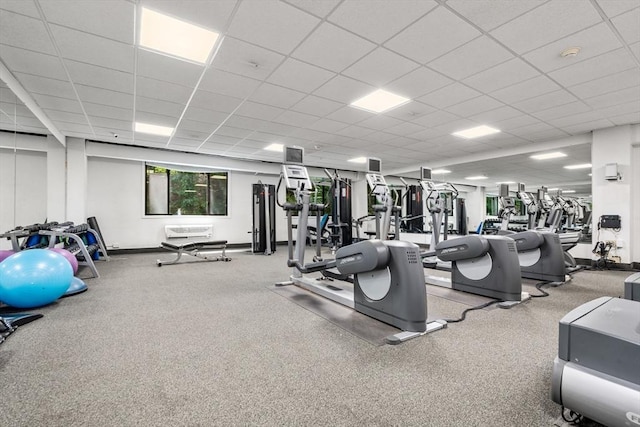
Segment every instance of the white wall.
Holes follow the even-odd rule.
[[[631,166],[632,150],[632,143],[635,137],[637,126],[626,125],[607,129],[598,130],[593,132],[592,152],[592,184],[593,206],[592,214],[594,227],[593,232],[593,241],[612,240],[620,241],[620,246],[611,253],[620,257],[620,262],[626,264],[632,262],[631,255],[633,241],[632,228],[633,219],[632,214],[632,200],[634,199],[632,191],[632,183],[635,179]],[[598,239],[597,223],[600,216],[610,214],[620,215],[622,223],[621,231],[617,232],[610,230],[600,230],[600,234]],[[617,163],[622,179],[617,181],[609,181],[605,179],[605,165],[611,163]]]
[[[44,222],[47,217],[46,203],[47,204],[46,156],[44,152],[5,149],[0,147],[0,234],[15,228],[16,226]],[[0,239],[0,249],[11,249],[11,243],[7,239]]]
[[[632,262],[636,263],[640,263],[640,125],[634,139],[638,145],[633,146],[632,151],[632,195],[631,199],[632,207],[632,217],[633,219],[631,232],[632,240],[631,244],[632,254]]]

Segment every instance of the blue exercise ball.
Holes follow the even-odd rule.
[[[64,294],[70,286],[73,276],[72,267],[65,257],[55,252],[44,249],[32,249],[22,251],[8,257],[0,265],[0,301],[17,308],[32,308],[46,305],[56,300]]]

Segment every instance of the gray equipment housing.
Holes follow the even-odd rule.
[[[610,427],[640,424],[640,302],[608,297],[602,297],[577,307],[562,318],[559,324],[559,342],[558,355],[555,359],[552,376],[552,400],[577,413]]]
[[[507,301],[521,301],[522,295],[522,285],[518,255],[514,239],[503,236],[487,236],[469,235],[464,237],[443,241],[436,246],[436,255],[440,260],[452,262],[451,279],[452,289]]]
[[[636,301],[640,301],[640,273],[635,273],[627,278],[625,281],[624,298],[630,300]]]
[[[529,230],[505,235],[515,241],[518,252],[518,256],[521,273],[521,277],[531,279],[555,282],[564,282],[566,271],[564,257],[564,252],[558,234],[547,231],[538,231]]]

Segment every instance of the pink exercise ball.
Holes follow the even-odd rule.
[[[0,262],[1,262],[5,259],[14,254],[15,252],[11,250],[0,250]]]
[[[49,248],[49,250],[53,251],[65,257],[69,262],[73,270],[73,271],[74,276],[77,272],[78,268],[78,262],[76,258],[72,253],[65,249],[61,248]]]

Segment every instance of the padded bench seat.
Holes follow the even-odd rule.
[[[189,255],[209,261],[229,261],[232,259],[226,256],[226,240],[217,240],[219,241],[195,242],[189,242],[182,244],[172,244],[168,242],[162,242],[161,247],[177,254],[176,259],[168,261],[157,260],[158,267],[177,263],[183,254]],[[211,250],[223,250],[220,254],[211,255]]]

